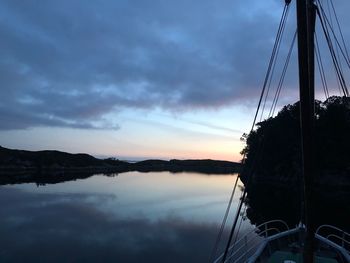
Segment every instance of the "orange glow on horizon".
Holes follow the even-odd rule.
[[[114,152],[110,154],[114,156],[121,159],[125,157],[139,159],[164,159],[168,160],[173,159],[202,159],[223,160],[227,161],[240,162],[242,158],[240,153],[241,149],[232,149],[234,148],[227,149],[222,147],[218,147],[213,150],[209,148],[204,148],[197,149],[189,147],[187,151],[180,149],[175,150],[157,149],[133,149],[129,151],[125,152]]]

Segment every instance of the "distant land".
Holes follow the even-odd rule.
[[[201,160],[178,160],[174,159],[169,161],[161,160],[146,160],[133,163],[112,158],[103,159],[99,159],[87,154],[73,154],[54,150],[34,151],[18,150],[5,148],[0,146],[0,184],[28,182],[44,183],[51,183],[87,177],[97,173],[103,173],[109,175],[132,171],[146,172],[167,171],[174,173],[183,172],[194,172],[208,174],[231,174],[239,172],[241,167],[240,163],[207,159]]]

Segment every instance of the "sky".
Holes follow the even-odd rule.
[[[74,153],[85,152],[98,157],[113,157],[132,160],[151,158],[171,159],[206,158],[237,161],[241,159],[240,152],[244,145],[240,140],[241,134],[249,132],[261,90],[284,2],[279,0],[252,1],[224,0],[185,0],[116,0],[93,1],[77,0],[47,1],[29,0],[0,0],[0,145],[9,148],[32,150],[55,149]],[[293,60],[288,71],[278,108],[296,101],[298,92],[295,61]],[[335,5],[343,31],[345,40],[350,40],[350,20],[347,15],[350,5],[348,0],[336,0]],[[281,45],[280,57],[286,56],[295,27],[295,9],[291,7],[284,41]],[[329,62],[325,59],[325,68],[329,67]],[[330,85],[336,81],[330,77]],[[317,92],[322,100],[322,93]]]

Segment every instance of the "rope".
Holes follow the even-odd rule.
[[[332,0],[331,2],[330,0],[332,8],[336,21],[338,28],[341,38],[342,42],[346,55],[347,56],[343,55],[345,56],[345,60],[347,60],[349,66],[350,58],[346,44],[344,38],[340,25],[336,11]]]
[[[242,213],[241,214],[240,222],[238,226],[238,229],[237,229],[235,238],[233,244],[236,244],[237,241],[239,236],[239,232],[241,228],[243,220],[243,216],[246,214],[247,206],[248,205],[244,204],[244,208]]]
[[[261,106],[262,101],[265,91],[269,78],[272,68],[274,59],[275,59],[277,47],[278,45],[277,41],[280,41],[281,28],[284,20],[285,20],[286,10],[287,9],[289,8],[289,4],[287,2],[284,7],[284,8],[280,22],[276,38],[272,53],[270,59],[267,72],[265,77],[261,94],[258,104],[258,105],[254,118],[252,126],[251,131],[254,129],[259,111]]]
[[[289,11],[289,8],[287,8],[284,21],[281,29],[280,36],[278,40],[276,40],[278,43],[277,50],[275,56],[276,59],[274,59],[273,65],[270,76],[269,75],[269,80],[263,106],[260,117],[260,121],[262,121],[263,114],[265,109],[266,102],[268,97],[274,73],[276,64],[277,63],[277,59],[279,52],[281,44],[282,37],[285,29],[285,26],[287,19]]]
[[[335,67],[335,62],[334,58],[335,56],[333,46],[331,40],[329,36],[329,32],[327,27],[323,20],[323,18],[325,15],[325,13],[319,0],[318,2],[318,4],[320,8],[321,9],[317,8],[316,10],[319,17],[324,35],[326,39],[327,44],[330,51],[331,56],[333,63],[336,75],[338,76],[337,81],[338,79],[338,85],[341,86],[340,89],[343,89],[343,87],[338,75],[338,71],[336,65]],[[323,12],[321,13],[320,14],[320,9]],[[340,92],[341,94],[341,91]]]
[[[291,56],[295,43],[297,35],[297,30],[296,30],[293,37],[292,42],[290,46],[286,60],[284,65],[280,79],[277,87],[276,91],[271,108],[268,116],[271,117],[274,115],[277,104],[284,81],[285,77],[289,64]]]
[[[345,51],[344,52],[343,48],[339,42],[339,41],[333,28],[333,23],[330,15],[330,19],[328,19],[326,15],[326,14],[322,5],[319,0],[318,0],[319,6],[324,20],[329,27],[332,33],[332,35],[335,41],[337,50],[337,54],[338,52],[339,54],[338,47],[341,52],[345,61],[349,68],[350,68],[350,61],[348,53],[344,39],[339,23],[338,19],[337,18],[340,34],[341,32],[341,38],[342,38]],[[327,29],[328,34],[329,36],[328,26]],[[339,55],[338,53],[338,57],[340,57]],[[332,4],[333,6],[333,3]]]
[[[221,239],[224,228],[226,224],[227,218],[229,214],[231,207],[231,206],[235,192],[238,183],[239,177],[240,176],[237,176],[235,182],[230,198],[228,205],[226,209],[224,217],[220,228],[219,233],[215,242],[215,244],[211,254],[210,261],[211,262],[213,262],[214,261],[217,254],[218,247]]]
[[[317,35],[315,32],[315,38],[316,46],[315,53],[317,62],[320,75],[322,84],[326,99],[330,98],[329,97],[329,93],[327,85],[327,83],[324,70],[322,59],[319,47]]]
[[[333,19],[331,13],[329,1],[327,1],[327,6],[328,8],[329,20],[326,15],[325,18],[330,28],[332,33],[333,33],[333,37],[337,44],[335,47],[336,52],[338,61],[339,61],[340,70],[343,74],[343,67],[341,62],[339,53],[339,49],[343,49],[341,48],[335,33],[333,29],[334,28]],[[346,57],[344,55],[344,57],[346,61]],[[343,51],[342,54],[344,54]]]
[[[330,19],[330,23],[327,24],[330,25],[331,28],[333,28],[333,22],[330,9],[329,1],[327,1],[328,12]],[[342,93],[341,83],[338,77],[336,79],[339,92],[340,96]],[[339,59],[339,52],[337,47],[337,53]],[[325,10],[324,12],[323,10],[324,18],[326,15]],[[334,69],[336,76],[337,74],[337,72],[335,68]],[[322,8],[321,2],[319,2],[320,7]]]
[[[316,9],[318,17],[319,17],[324,34],[330,51],[334,67],[336,71],[336,74],[340,82],[342,90],[344,94],[344,96],[348,97],[349,96],[349,92],[347,88],[346,83],[340,68],[338,60],[333,47],[332,42],[330,38],[329,33],[327,26],[324,21],[324,15],[325,17],[324,11],[321,13],[319,8],[317,7]],[[322,12],[322,6],[320,6]]]
[[[240,212],[242,208],[243,202],[244,204],[243,200],[245,199],[247,193],[246,189],[245,189],[242,195],[242,198],[239,204],[238,210],[236,212],[235,219],[230,232],[229,241],[227,243],[223,257],[222,262],[223,263],[227,260],[226,259],[230,246],[234,232],[235,229],[237,224]]]
[[[253,131],[261,105],[264,95],[271,73],[273,69],[273,65],[277,54],[278,47],[280,44],[281,38],[284,31],[285,24],[287,17],[289,6],[290,1],[286,1],[283,11],[278,30],[276,37],[275,42],[269,63],[267,72],[265,77],[263,86],[261,94],[259,99],[258,106],[256,111],[251,129]],[[241,200],[240,200],[238,208],[235,215],[233,223],[225,250],[222,261],[224,263],[227,257],[228,252],[237,224],[242,207],[247,194],[247,188],[245,188],[242,194]],[[248,178],[248,183],[249,183],[252,172],[250,170]],[[245,159],[245,154],[243,158],[243,162]],[[254,158],[254,164],[257,158]]]

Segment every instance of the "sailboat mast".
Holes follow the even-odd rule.
[[[313,218],[313,192],[312,188],[313,184],[314,166],[314,148],[313,144],[314,128],[314,42],[315,22],[316,12],[316,8],[313,0],[297,0],[297,15],[298,37],[298,51],[299,73],[300,105],[302,150],[302,169],[304,185],[304,216],[303,220],[306,226],[306,236],[304,250],[304,262],[313,262],[313,255],[315,226]]]

